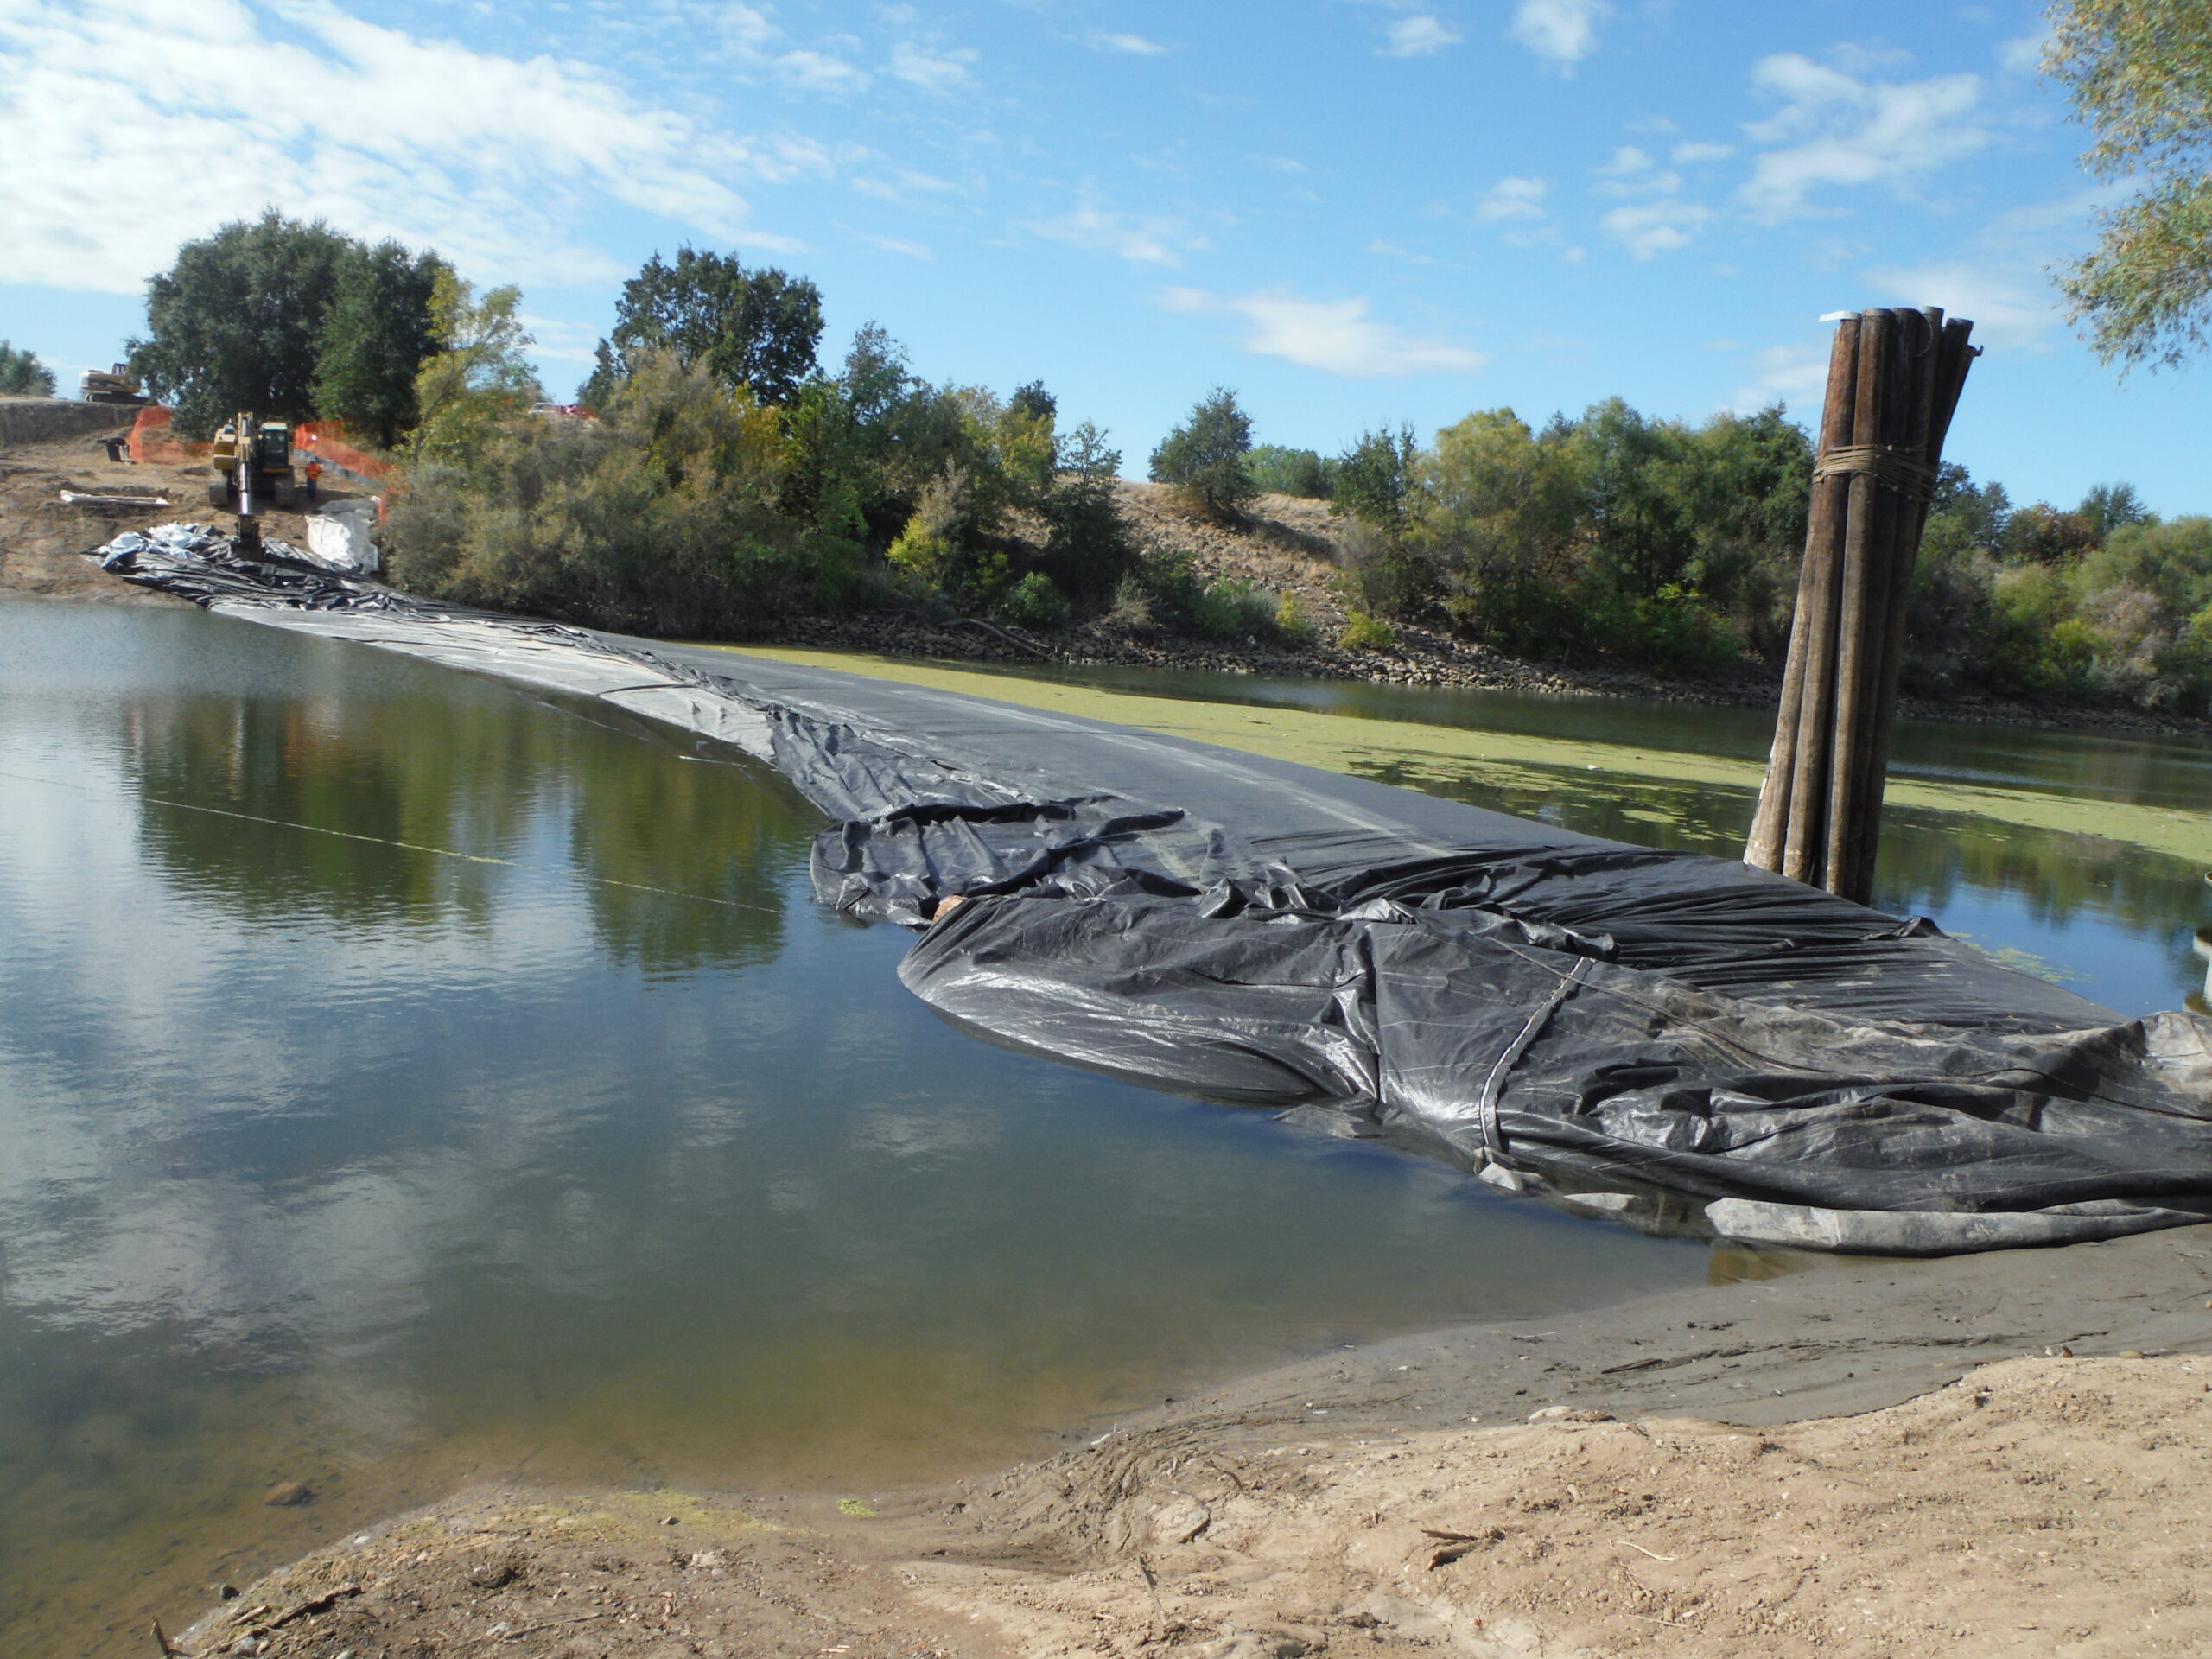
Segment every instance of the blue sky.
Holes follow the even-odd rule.
[[[1264,440],[1336,451],[1370,424],[1408,421],[1425,435],[1474,409],[1510,405],[1533,422],[1616,392],[1646,410],[1693,418],[1783,398],[1801,419],[1815,411],[1830,310],[1934,303],[1973,318],[1987,352],[1968,385],[1949,454],[2024,499],[2072,502],[2092,483],[2126,478],[2164,513],[2212,511],[2206,366],[2117,381],[2075,338],[2044,272],[2088,245],[2092,208],[2117,196],[2080,172],[2083,133],[2036,74],[2041,6],[1826,0],[1311,0],[1268,5],[989,0],[944,5],[478,0],[472,5],[0,1],[0,331],[67,372],[109,360],[143,320],[142,286],[184,240],[264,206],[442,250],[479,283],[520,282],[547,385],[563,394],[582,377],[621,280],[649,253],[690,241],[811,276],[825,292],[828,357],[871,319],[906,343],[918,372],[1000,390],[1041,377],[1069,417],[1097,418],[1139,476],[1151,446],[1211,385],[1236,387]]]

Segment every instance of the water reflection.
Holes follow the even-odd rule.
[[[640,766],[640,750],[658,759],[682,753],[658,729],[626,732],[575,712],[563,720],[513,693],[465,697],[438,690],[363,702],[342,697],[136,696],[119,710],[117,749],[143,803],[143,853],[189,889],[225,901],[236,915],[296,920],[306,912],[340,922],[486,923],[504,863],[531,862],[584,874],[601,948],[658,974],[770,960],[781,942],[781,906],[759,902],[764,882],[789,866],[816,816],[772,773],[741,758]],[[711,903],[667,903],[671,893]]]
[[[807,900],[804,855],[817,820],[780,781],[724,754],[687,760],[668,737],[407,660],[194,613],[0,604],[0,1652],[138,1653],[149,1611],[175,1627],[200,1605],[199,1590],[475,1478],[876,1484],[1027,1456],[1059,1429],[1215,1375],[1335,1341],[1463,1319],[1533,1314],[1702,1278],[1705,1252],[1494,1198],[1443,1168],[1126,1086],[976,1043],[945,1027],[896,984],[903,934],[851,929]],[[302,1510],[263,1505],[270,1484],[299,1479],[320,1495]]]

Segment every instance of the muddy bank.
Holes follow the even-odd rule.
[[[2212,1228],[2097,1244],[1927,1263],[1823,1262],[1720,1252],[1713,1286],[1581,1316],[1451,1331],[1340,1351],[1163,1404],[1139,1420],[1075,1427],[1067,1452],[995,1476],[907,1492],[698,1495],[481,1491],[362,1533],[203,1611],[188,1650],[276,1655],[947,1654],[1508,1654],[1753,1652],[1782,1656],[1925,1652],[2129,1654],[2201,1651],[2212,1624],[2192,1586],[2207,1558],[2197,1535],[2212,1515]]]

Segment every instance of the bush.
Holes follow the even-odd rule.
[[[1237,522],[1258,492],[1244,462],[1250,448],[1251,423],[1238,405],[1233,391],[1218,387],[1195,405],[1188,420],[1166,437],[1150,457],[1150,477],[1173,486],[1194,509],[1221,522]]]
[[[1103,603],[1115,594],[1137,563],[1139,549],[1118,509],[1113,491],[1122,460],[1119,453],[1106,445],[1104,433],[1086,420],[1058,444],[1056,477],[1039,509],[1049,530],[1038,563],[1060,593],[1085,606]]]
[[[1198,570],[1194,555],[1182,548],[1156,547],[1147,550],[1118,589],[1110,620],[1136,631],[1158,629],[1196,638],[1222,640],[1251,638],[1273,639],[1283,637],[1278,625],[1285,601],[1272,591],[1250,582],[1234,578],[1207,579]]]
[[[0,394],[24,396],[53,397],[56,389],[55,377],[34,352],[13,348],[8,340],[0,339]]]
[[[1293,449],[1276,445],[1262,445],[1251,448],[1245,458],[1246,470],[1257,491],[1323,500],[1332,496],[1338,464],[1310,449]]]
[[[1279,601],[1273,621],[1274,633],[1285,643],[1298,647],[1311,645],[1315,637],[1315,628],[1299,596],[1294,594],[1284,594]]]
[[[1040,629],[1053,629],[1064,625],[1070,613],[1070,604],[1049,576],[1034,570],[1014,583],[1001,601],[1001,613],[1008,620],[1020,626]]]
[[[1363,435],[1336,461],[1332,494],[1332,512],[1394,531],[1401,524],[1419,449],[1410,428],[1402,428],[1396,434],[1378,429]]]
[[[1338,645],[1345,650],[1377,652],[1388,651],[1395,645],[1395,631],[1389,623],[1365,611],[1350,608],[1345,613],[1345,623],[1338,636]]]
[[[513,416],[498,424],[469,463],[417,466],[386,527],[395,585],[435,596],[621,630],[668,635],[743,637],[768,616],[805,601],[837,602],[850,596],[855,575],[837,543],[810,546],[774,506],[787,452],[773,414],[664,353],[640,363],[599,423],[553,422]]]

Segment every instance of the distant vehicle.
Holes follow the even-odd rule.
[[[582,404],[543,402],[532,404],[530,413],[537,416],[557,419],[596,419],[593,412]]]
[[[127,365],[117,363],[109,372],[88,368],[80,373],[80,400],[88,403],[143,406],[149,400],[136,380],[127,373]]]
[[[209,461],[216,475],[208,486],[209,505],[224,509],[238,504],[241,483],[249,486],[254,501],[289,511],[299,499],[292,467],[290,429],[283,421],[263,421],[250,414],[241,412],[215,431]]]

